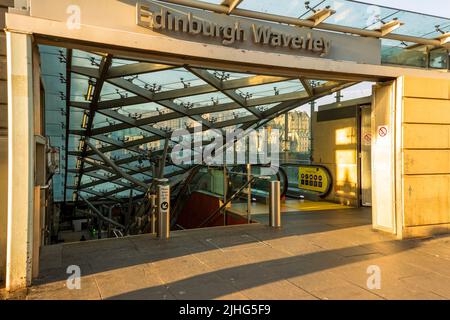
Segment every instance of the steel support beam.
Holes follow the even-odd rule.
[[[97,110],[100,99],[102,89],[105,82],[106,76],[109,69],[112,63],[112,55],[107,55],[103,57],[98,70],[99,77],[98,77],[93,94],[92,99],[89,110],[89,119],[87,125],[86,133],[86,137],[90,136],[94,121],[95,114]],[[78,180],[77,186],[77,190],[81,183],[84,167],[84,160],[82,160],[81,168]],[[86,156],[87,148],[87,144],[85,143],[81,152],[81,156],[84,158]]]
[[[86,143],[92,151],[96,154],[107,164],[119,175],[123,177],[125,179],[133,183],[138,186],[140,186],[148,190],[148,185],[126,173],[122,171],[120,167],[119,167],[111,160],[96,148],[89,142],[86,142]]]
[[[115,221],[104,216],[103,215],[97,208],[86,199],[82,196],[80,195],[79,197],[83,200],[94,213],[102,220],[107,222],[120,228],[125,229],[125,226]]]
[[[66,122],[65,151],[65,164],[64,173],[65,171],[64,180],[64,202],[67,203],[67,193],[68,171],[68,161],[69,155],[68,157],[69,144],[70,122],[71,105],[70,100],[71,102],[71,77],[72,73],[71,69],[72,67],[72,63],[73,49],[67,49],[66,62]]]

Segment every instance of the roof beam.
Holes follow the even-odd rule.
[[[427,45],[442,46],[439,40],[418,37],[398,34],[386,34],[384,37],[380,31],[356,28],[334,24],[321,23],[316,27],[318,29],[351,34],[369,37],[379,38],[383,38],[401,41],[410,42]],[[273,22],[310,28],[314,28],[314,22],[309,20],[283,16],[267,13],[235,8],[233,11],[233,15],[254,19],[264,20]],[[228,14],[228,7],[211,3],[207,3],[202,1],[192,0],[164,0],[164,2],[176,4],[206,10],[208,10],[219,13]]]
[[[439,35],[439,36],[434,39],[438,41],[439,41],[441,46],[445,48],[450,49],[450,32],[447,32],[447,33]],[[404,48],[409,50],[416,49],[426,47],[425,45],[419,44],[415,44]],[[436,46],[429,46],[432,47],[438,47]]]
[[[247,100],[246,100],[234,91],[228,89],[224,89],[223,82],[207,71],[202,69],[192,68],[187,68],[187,70],[206,82],[238,104],[242,107],[246,109],[259,118],[261,118],[261,113],[255,108],[247,108]]]
[[[139,95],[131,97],[99,102],[98,107],[99,110],[126,106],[145,103],[149,101],[149,97],[153,102],[157,102],[161,100],[169,100],[177,98],[210,93],[218,91],[219,90],[210,84],[205,84],[192,87],[178,89],[156,93],[151,93],[151,92],[139,87],[142,91],[147,93],[145,97]],[[292,78],[258,75],[238,79],[223,81],[221,85],[222,90],[229,90],[238,89],[242,87],[249,87],[292,80]],[[93,77],[93,75],[98,74],[98,70],[94,68],[82,67],[77,67],[77,73],[89,77]],[[70,104],[75,107],[84,109],[88,108],[89,104],[81,102],[76,102],[74,101]],[[114,79],[109,79],[109,82],[117,86]],[[208,72],[204,71],[205,72],[218,81],[221,82]],[[123,89],[128,91],[127,87]],[[117,79],[122,81],[125,79]],[[118,83],[123,84],[123,82]]]
[[[67,49],[66,66],[66,111],[65,109],[66,115],[66,120],[65,127],[66,125],[65,148],[65,164],[64,173],[65,171],[64,180],[64,194],[63,198],[65,203],[67,202],[67,196],[68,174],[68,158],[69,158],[67,153],[69,148],[70,121],[71,105],[70,99],[71,99],[71,87],[72,82],[71,81],[72,67],[73,49]]]
[[[82,192],[94,195],[102,198],[103,196],[103,194],[94,190],[90,189],[86,189],[81,191]],[[120,200],[114,197],[107,195],[108,196],[104,196],[104,198],[106,198],[115,202],[120,202]]]
[[[137,156],[135,155],[130,157],[118,160],[116,162],[117,165],[127,164],[133,162],[137,161],[142,158],[140,157],[142,156]],[[94,167],[87,167],[89,168],[85,168],[84,172],[90,172],[98,170]],[[80,170],[76,169],[69,169],[69,172],[72,173],[78,174]],[[111,169],[107,170],[106,171],[112,171],[112,169]],[[91,163],[89,163],[92,165],[95,165]]]
[[[95,68],[79,66],[73,66],[71,71],[76,74],[83,76],[97,79],[100,78],[100,70]]]
[[[142,128],[144,126],[175,119],[180,118],[180,114],[177,112],[171,112],[140,119],[135,121],[134,125],[129,124],[128,122],[124,121],[122,123],[93,129],[93,135],[104,134],[112,132],[126,129],[131,128],[134,126]],[[233,110],[241,108],[241,106],[233,102],[231,103],[220,104],[203,107],[195,108],[188,110],[188,115],[203,115],[201,114],[220,112]],[[103,109],[100,113],[107,115],[109,113],[105,113]]]
[[[450,44],[450,32],[448,32],[446,33],[441,35],[436,38],[436,39],[440,41],[442,46],[444,46],[448,48]]]
[[[130,190],[132,188],[124,187],[123,188],[119,188],[108,192],[103,194],[98,195],[95,199],[94,197],[93,200],[97,200],[102,198],[103,197],[109,197],[118,193],[119,193]],[[185,170],[181,170],[179,171],[178,171],[165,175],[167,178],[183,174],[187,171]],[[153,181],[150,179],[151,180],[146,180],[145,182],[149,184]]]
[[[107,81],[121,88],[144,98],[149,102],[155,102],[165,107],[189,117],[193,120],[203,124],[209,128],[214,128],[214,125],[208,121],[204,119],[199,116],[189,116],[187,112],[188,109],[173,102],[168,100],[162,101],[154,101],[154,94],[151,92],[134,84],[129,81],[122,79],[111,79]]]
[[[147,191],[148,187],[147,184],[144,183],[137,179],[136,179],[127,173],[121,170],[115,163],[96,148],[89,142],[85,142],[94,153],[95,153],[117,173],[117,174],[121,176],[125,179],[131,182],[136,185],[146,189]]]
[[[227,14],[231,14],[232,12],[243,0],[223,0],[220,5],[228,8],[228,10]]]
[[[262,114],[256,107],[260,105],[284,102],[285,101],[300,99],[304,98],[313,93],[305,91],[298,91],[289,93],[252,99],[247,100],[245,107],[236,103],[230,103],[215,105],[187,110],[186,113],[190,116],[200,115],[210,113],[240,109],[240,108],[256,110],[258,111],[258,118],[263,118]],[[174,112],[169,113],[137,120],[132,119],[123,115],[121,115],[116,112],[102,110],[98,112],[107,116],[123,122],[124,123],[93,129],[93,135],[105,134],[116,131],[136,127],[141,128],[142,130],[151,132],[150,128],[145,126],[164,121],[172,120],[180,117],[180,113]],[[71,131],[74,135],[77,132]],[[218,128],[216,123],[214,128]]]
[[[106,76],[107,79],[124,77],[128,76],[144,74],[149,73],[162,71],[174,69],[179,67],[161,64],[149,63],[142,62],[138,63],[127,64],[120,66],[111,67]]]
[[[309,81],[301,76],[299,79],[302,84],[302,85],[307,93],[310,97],[314,95],[314,92],[312,87]]]
[[[403,25],[405,24],[395,19],[391,21],[382,25],[377,31],[381,32],[382,37],[383,37],[391,33],[396,30]]]
[[[129,165],[129,163],[134,161],[123,162],[125,161],[118,160],[114,163],[119,166],[123,166],[121,168],[125,170],[128,170],[128,173],[132,175],[139,174],[145,175],[150,177],[152,176],[147,173],[151,169],[147,167],[139,168],[141,167],[133,167]],[[99,169],[102,170],[115,174],[116,172],[111,168],[105,165],[101,158],[97,159],[95,154],[91,156],[90,156],[85,159],[87,163],[91,165],[89,169],[93,168],[95,169],[88,172],[94,171]],[[134,157],[130,157],[125,159],[129,160],[127,159],[131,159]]]
[[[332,15],[336,13],[336,12],[337,11],[326,8],[325,9],[319,10],[315,12],[310,16],[305,19],[313,22],[313,27],[315,27],[327,19]]]
[[[89,136],[93,127],[95,113],[97,110],[100,99],[102,89],[105,82],[106,75],[111,65],[112,61],[112,55],[108,54],[102,58],[98,71],[99,75],[96,82],[91,102],[89,109],[89,117],[86,132],[86,136]],[[81,163],[80,173],[78,178],[77,187],[77,191],[81,182],[83,174],[84,166],[84,158],[86,157],[87,149],[87,145],[85,142],[81,152],[81,156],[83,159]],[[72,68],[72,72],[74,72],[73,67]],[[69,152],[66,156],[70,154]]]
[[[126,187],[134,189],[142,192],[146,192],[146,189],[143,188],[133,183],[125,183],[121,181],[119,181],[123,178],[121,176],[117,174],[111,177],[105,177],[101,175],[90,173],[85,174],[88,175],[98,180],[96,181],[95,181],[81,185],[80,190],[84,189],[88,189],[97,186],[107,183],[111,183],[119,185],[123,187]],[[134,173],[130,173],[131,176]]]
[[[80,197],[88,206],[95,214],[98,218],[111,224],[117,227],[121,228],[125,230],[126,229],[125,226],[115,221],[104,216],[103,215],[97,208],[86,199],[84,197],[80,196]]]
[[[122,149],[128,149],[135,146],[139,146],[143,144],[160,140],[160,137],[156,137],[152,136],[154,137],[145,137],[141,139],[128,142],[125,143],[121,146],[108,146],[98,149],[103,153],[105,153],[114,151]],[[69,155],[76,156],[80,156],[84,153],[80,151],[71,151],[70,150]],[[91,151],[87,151],[85,156],[89,156],[93,154],[95,153]],[[94,140],[97,137],[93,137]]]

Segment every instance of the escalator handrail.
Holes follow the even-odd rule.
[[[237,191],[221,206],[212,213],[209,217],[205,219],[203,223],[200,224],[198,228],[201,228],[211,221],[215,216],[219,213],[233,200],[250,184],[257,178],[254,176],[253,176]]]

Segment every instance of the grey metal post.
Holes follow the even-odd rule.
[[[251,220],[252,198],[251,191],[252,185],[253,184],[249,183],[248,187],[247,204],[247,216],[248,224],[252,223],[251,222]],[[249,182],[251,181],[251,163],[247,164],[247,181]],[[250,150],[249,148],[248,150]]]
[[[281,208],[280,185],[280,181],[271,181],[270,183],[269,206],[269,223],[270,227],[278,228],[281,227]]]
[[[158,237],[161,239],[169,239],[170,235],[170,186],[168,183],[168,179],[161,179],[157,181],[159,183],[157,187],[158,193]]]
[[[225,204],[227,200],[228,179],[227,174],[227,169],[226,164],[223,165],[223,183],[224,181],[223,190],[223,200]],[[224,208],[223,212],[224,222],[224,226],[228,225],[227,224],[227,221],[226,208]],[[225,161],[223,162],[225,163]]]

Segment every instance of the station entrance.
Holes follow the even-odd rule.
[[[369,36],[352,36],[289,26],[244,19],[229,27],[230,15],[216,14],[220,38],[191,38],[192,28],[208,15],[199,6],[189,9],[152,1],[143,5],[135,1],[111,1],[104,17],[92,16],[97,5],[80,0],[79,6],[86,14],[82,24],[71,30],[66,23],[68,2],[41,1],[27,14],[13,11],[7,15],[9,122],[9,167],[8,238],[6,284],[9,289],[22,287],[39,275],[39,257],[42,247],[58,243],[121,237],[146,233],[159,234],[190,229],[253,223],[268,223],[272,182],[278,182],[282,222],[287,225],[297,216],[324,216],[324,223],[336,213],[346,215],[346,223],[367,223],[400,239],[447,231],[448,207],[436,212],[424,204],[434,196],[420,185],[424,179],[435,179],[442,187],[448,183],[448,165],[437,161],[431,170],[421,158],[431,148],[445,154],[448,142],[436,142],[428,137],[435,133],[445,134],[450,122],[447,116],[450,89],[448,72],[381,65],[380,40]],[[281,44],[247,39],[241,30],[268,30],[272,27],[269,39],[291,37],[290,44],[295,45],[293,33],[300,32],[297,45],[304,54],[293,54]],[[340,93],[362,82],[370,82],[371,96],[345,101],[340,100]],[[153,6],[183,13],[174,18],[173,30],[163,24],[161,13]],[[434,201],[448,203],[447,193],[441,192]],[[318,104],[319,99],[336,96],[334,103]],[[242,41],[225,47],[217,40]],[[131,19],[116,21],[109,18],[120,14]],[[425,105],[436,112],[426,117]],[[48,6],[57,6],[52,13],[47,12]],[[10,233],[19,229],[26,233]]]
[[[127,234],[137,234],[157,231],[155,218],[157,201],[151,202],[160,180],[167,179],[171,189],[171,228],[175,230],[254,222],[260,214],[267,219],[270,180],[280,180],[284,211],[296,212],[312,208],[338,209],[360,206],[358,153],[361,112],[360,105],[314,107],[314,101],[353,86],[356,82],[337,79],[310,79],[300,75],[295,77],[274,73],[267,74],[202,68],[160,59],[132,59],[97,50],[89,51],[40,44],[39,52],[43,86],[42,94],[45,136],[51,141],[51,166],[44,180],[53,182],[49,193],[55,205],[47,220],[59,222],[48,234],[45,243],[87,240]],[[365,106],[366,134],[371,134],[370,114],[371,97],[367,97]],[[310,108],[307,113],[298,109],[303,106]],[[341,155],[338,146],[343,146],[345,155]],[[207,154],[213,154],[214,159],[207,159]],[[332,123],[333,128],[320,127]],[[62,101],[65,106],[56,108]],[[348,127],[345,119],[351,119]]]

